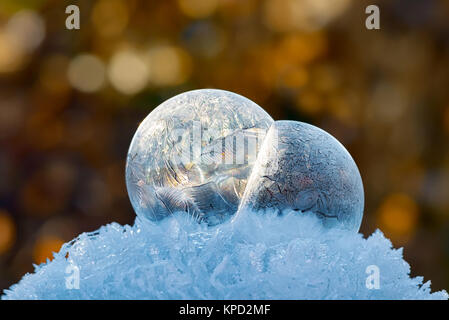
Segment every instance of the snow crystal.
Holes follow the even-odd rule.
[[[157,223],[137,218],[134,226],[109,224],[92,233],[84,233],[62,247],[53,260],[35,267],[35,272],[24,276],[21,281],[5,291],[2,299],[449,299],[446,291],[431,293],[430,281],[423,283],[423,277],[410,278],[410,265],[402,259],[402,249],[393,249],[391,243],[379,230],[366,239],[360,234],[336,228],[327,230],[315,215],[301,215],[293,211],[285,211],[280,217],[274,213],[262,214],[246,212],[235,219],[215,227],[199,224],[184,214],[176,214]],[[369,286],[371,266],[376,266],[379,273],[379,288]],[[66,284],[76,268],[79,276],[79,289]]]

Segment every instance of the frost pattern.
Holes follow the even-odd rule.
[[[423,284],[423,277],[409,278],[410,266],[402,259],[402,249],[393,249],[390,241],[378,230],[366,240],[360,234],[337,228],[327,229],[314,214],[299,215],[294,211],[286,211],[280,216],[275,213],[259,214],[243,211],[233,222],[229,221],[216,227],[209,227],[198,223],[187,215],[177,213],[157,223],[137,218],[134,226],[110,224],[92,233],[83,233],[79,237],[64,245],[53,261],[37,266],[34,273],[25,275],[20,282],[4,292],[3,299],[449,299],[446,291],[431,293],[430,281]],[[80,290],[70,290],[65,287],[66,269],[70,265],[78,266],[80,273]],[[366,288],[366,267],[374,264],[380,269],[380,290],[371,290]]]
[[[243,153],[244,159],[235,160],[251,140],[257,146],[263,139],[273,120],[262,108],[247,98],[228,91],[212,89],[202,89],[182,93],[164,102],[151,112],[140,125],[132,140],[128,155],[126,169],[126,180],[129,197],[137,215],[153,221],[161,220],[176,211],[183,211],[210,225],[216,225],[228,219],[235,214],[246,185],[246,180],[250,173],[258,151]]]
[[[332,136],[319,128],[305,123],[294,121],[276,121],[270,128],[259,153],[248,182],[240,207],[244,210],[248,209],[257,210],[268,208],[282,209],[289,208],[299,211],[311,211],[323,219],[328,226],[339,224],[349,230],[358,231],[363,217],[364,195],[362,180],[356,164],[347,150]]]

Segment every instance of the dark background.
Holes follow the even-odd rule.
[[[380,227],[396,248],[404,246],[405,259],[412,265],[411,273],[432,281],[434,291],[449,287],[449,148],[449,1],[425,0],[364,1],[360,0],[182,0],[175,1],[111,0],[90,1],[0,0],[0,290],[8,287],[33,269],[32,264],[43,262],[64,243],[82,232],[94,230],[111,221],[132,224],[135,216],[128,199],[124,179],[125,160],[130,141],[140,121],[163,100],[186,90],[209,87],[230,90],[254,100],[276,119],[295,119],[319,126],[338,138],[349,150],[359,167],[364,182],[366,205],[361,231],[366,237]],[[380,7],[381,30],[366,30],[365,7],[375,3]],[[67,30],[65,7],[70,4],[78,5],[81,12],[81,30]]]

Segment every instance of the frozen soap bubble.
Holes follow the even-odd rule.
[[[203,89],[182,93],[164,102],[151,112],[140,125],[132,140],[128,154],[126,168],[126,183],[131,202],[138,216],[154,221],[162,219],[178,211],[186,212],[195,218],[213,225],[223,222],[236,212],[245,188],[247,180],[257,156],[258,148],[264,139],[266,132],[273,122],[272,118],[258,105],[242,96],[222,90]]]
[[[289,208],[302,213],[313,213],[320,217],[327,226],[339,225],[346,229],[358,231],[362,220],[364,204],[364,194],[362,180],[356,164],[349,153],[339,141],[326,132],[314,126],[305,123],[293,121],[276,121],[269,130],[259,152],[257,162],[255,163],[237,214],[269,208],[280,209]]]

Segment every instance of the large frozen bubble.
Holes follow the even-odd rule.
[[[341,226],[346,229],[358,231],[362,220],[364,205],[364,194],[362,180],[358,169],[350,154],[338,140],[323,130],[305,123],[294,121],[276,121],[269,130],[259,152],[257,161],[254,165],[253,170],[248,182],[237,216],[242,212],[253,211],[262,211],[267,208],[279,210],[289,208],[304,214],[316,214],[328,226]]]
[[[140,125],[131,143],[127,158],[126,173],[126,183],[131,202],[138,216],[154,221],[160,220],[177,211],[185,212],[195,218],[213,225],[223,222],[236,212],[245,188],[247,180],[257,156],[258,148],[273,120],[261,107],[244,97],[227,91],[207,89],[182,93],[164,102],[151,112]]]

